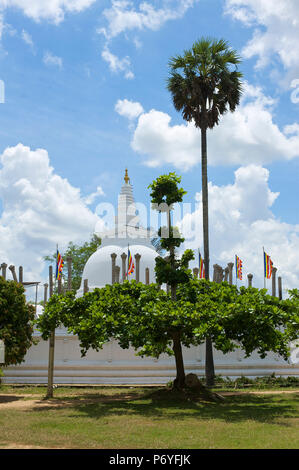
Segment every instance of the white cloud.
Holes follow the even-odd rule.
[[[104,196],[105,194],[101,186],[98,186],[95,192],[94,192],[87,196],[83,198],[83,200],[86,205],[90,205],[93,204],[97,197],[98,198],[100,196]]]
[[[222,119],[219,126],[208,132],[208,162],[212,165],[235,165],[255,163],[260,164],[266,164],[276,160],[290,160],[299,156],[299,128],[295,122],[281,130],[275,122],[273,116],[276,104],[272,98],[265,96],[260,88],[245,84],[245,91],[239,107],[234,113],[227,113]],[[191,123],[176,125],[171,125],[171,118],[168,114],[154,109],[140,115],[131,144],[134,150],[145,157],[145,164],[152,167],[156,167],[165,164],[170,164],[184,171],[188,170],[200,162],[201,156],[201,140],[200,131]]]
[[[33,40],[31,36],[28,32],[23,29],[22,32],[22,37],[23,41],[33,49],[34,49],[34,44]]]
[[[64,20],[65,13],[78,13],[91,6],[96,0],[0,0],[0,9],[13,8],[17,8],[23,11],[24,14],[35,21],[48,20],[57,24]]]
[[[102,57],[109,65],[110,70],[115,73],[123,72],[126,79],[133,79],[134,75],[132,71],[131,70],[131,63],[129,57],[127,56],[122,59],[118,58],[116,55],[112,54],[108,47],[108,45],[106,45],[102,52]]]
[[[290,76],[297,79],[299,70],[299,49],[297,46],[299,38],[299,15],[298,0],[285,0],[280,2],[276,0],[226,0],[226,13],[248,26],[255,26],[254,34],[248,42],[242,52],[244,58],[258,57],[257,68],[262,68],[271,63],[273,59],[278,58],[288,72],[288,87]]]
[[[243,260],[243,284],[247,285],[247,274],[252,273],[254,277],[254,286],[263,288],[263,245],[273,261],[274,265],[278,270],[278,275],[283,278],[284,288],[297,288],[299,281],[299,225],[291,225],[283,222],[274,217],[271,207],[280,194],[273,193],[268,185],[269,170],[257,165],[251,165],[244,167],[240,167],[235,173],[235,180],[233,184],[219,187],[209,182],[209,221],[211,265],[209,270],[212,277],[213,264],[218,262],[224,269],[228,262],[234,262],[236,254]],[[185,247],[196,250],[200,247],[203,253],[202,224],[202,205],[201,192],[196,195],[197,205],[196,210],[184,217],[181,228],[186,237]],[[268,281],[268,288],[271,288],[271,281]]]
[[[147,29],[155,31],[162,27],[165,22],[183,17],[187,10],[192,7],[197,0],[174,0],[162,2],[162,8],[155,8],[150,2],[140,2],[138,10],[132,1],[122,0],[112,0],[112,4],[110,8],[103,11],[103,15],[108,23],[108,27],[99,29],[99,33],[104,34],[107,39],[113,38],[124,32],[134,30],[139,30],[139,31]]]
[[[55,66],[61,68],[62,68],[63,64],[63,62],[62,58],[59,57],[52,54],[52,53],[48,51],[44,54],[43,58],[43,62],[48,66]]]
[[[123,71],[126,79],[131,79],[135,77],[131,69],[130,57],[126,56],[121,60],[108,49],[108,45],[112,39],[121,34],[125,33],[128,40],[127,33],[136,30],[138,31],[149,30],[155,31],[161,28],[167,21],[182,18],[188,9],[192,7],[198,0],[164,0],[160,1],[161,7],[156,7],[151,3],[144,1],[137,6],[131,0],[112,0],[110,8],[103,9],[103,17],[107,25],[98,29],[98,33],[104,35],[107,41],[102,53],[102,57],[109,65],[111,71],[116,72]],[[136,48],[140,48],[142,44],[139,39],[134,36],[132,40]]]
[[[79,189],[74,187],[65,179],[56,174],[50,164],[47,151],[42,149],[33,150],[21,144],[14,147],[7,148],[0,157],[0,197],[2,205],[2,213],[0,217],[0,264],[4,262],[18,266],[23,264],[25,273],[24,280],[41,280],[44,267],[43,256],[54,253],[57,242],[62,253],[69,241],[77,242],[89,239],[96,226],[101,226],[101,219],[88,209]]]
[[[116,104],[115,107],[115,111],[122,116],[126,117],[130,120],[134,120],[136,118],[141,114],[144,112],[142,105],[138,102],[134,102],[126,99],[122,100],[119,99]]]

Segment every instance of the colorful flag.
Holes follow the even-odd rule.
[[[205,277],[205,275],[204,262],[199,250],[198,249],[199,257],[199,277],[200,279],[204,279]]]
[[[63,269],[64,263],[63,259],[58,250],[57,248],[56,266],[56,280],[60,280],[61,278],[61,274]]]
[[[272,275],[273,262],[272,261],[269,255],[267,255],[264,251],[264,276],[266,279],[270,279]]]
[[[133,273],[134,273],[135,266],[133,260],[132,256],[128,247],[128,270],[127,275],[129,275]]]
[[[237,279],[242,280],[242,261],[236,254],[236,259],[235,263],[236,267],[236,277]]]

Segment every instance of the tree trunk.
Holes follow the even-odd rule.
[[[202,194],[203,216],[203,234],[204,256],[205,279],[209,281],[209,231],[208,208],[208,187],[207,164],[207,129],[202,127],[201,132],[201,144],[202,156],[201,160],[202,166]],[[205,364],[206,382],[207,386],[214,386],[214,378],[215,374],[214,370],[213,351],[211,339],[207,337],[206,342],[206,359]]]
[[[180,333],[178,332],[174,332],[172,336],[173,340],[173,349],[175,357],[176,367],[176,371],[177,373],[176,378],[174,382],[174,387],[178,389],[182,389],[185,385],[185,374],[183,358],[181,343],[180,338]]]

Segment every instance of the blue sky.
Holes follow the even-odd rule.
[[[175,171],[182,176],[182,185],[188,192],[185,201],[194,204],[194,197],[201,191],[200,138],[198,131],[186,124],[174,108],[166,84],[169,57],[184,51],[202,36],[224,38],[244,57],[240,68],[244,74],[244,98],[235,114],[224,118],[219,127],[208,134],[209,179],[211,183],[211,237],[212,259],[225,266],[236,253],[243,259],[244,273],[256,272],[257,283],[261,283],[260,272],[260,249],[264,245],[271,255],[288,287],[295,287],[299,280],[299,224],[298,215],[299,125],[298,120],[299,74],[298,29],[299,19],[297,0],[287,0],[279,5],[273,0],[149,0],[145,2],[100,0],[27,0],[0,0],[0,78],[5,84],[5,102],[0,107],[0,232],[1,239],[0,261],[24,265],[29,276],[42,279],[46,270],[41,258],[53,249],[57,241],[62,248],[71,240],[78,241],[88,239],[97,219],[94,212],[98,203],[105,201],[115,203],[123,180],[124,168],[128,167],[136,200],[149,205],[148,184],[161,173]],[[92,204],[86,204],[86,197],[98,189],[98,196]],[[195,239],[188,242],[194,248],[203,242],[199,232]],[[201,217],[200,210],[193,210],[192,218]]]

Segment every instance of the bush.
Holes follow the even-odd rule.
[[[234,380],[228,377],[218,376],[215,377],[215,387],[236,388],[245,388],[250,387],[263,389],[277,387],[285,388],[290,387],[294,387],[299,386],[299,377],[292,376],[284,377],[276,377],[274,373],[269,376],[265,376],[261,377],[251,378],[244,376],[239,377]]]

